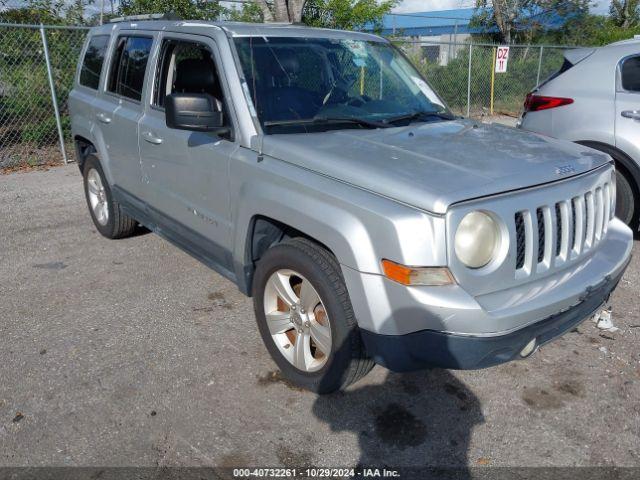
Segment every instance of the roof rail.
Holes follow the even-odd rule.
[[[115,23],[131,21],[157,20],[181,20],[177,14],[171,12],[169,13],[145,14],[126,16],[118,17],[110,19],[110,23]]]

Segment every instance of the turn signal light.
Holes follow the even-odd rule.
[[[454,280],[447,267],[409,267],[384,259],[382,263],[384,273],[387,278],[404,285],[418,285],[439,286],[453,284]]]
[[[545,96],[541,96],[530,93],[526,96],[524,107],[525,112],[531,112],[545,110],[555,108],[566,105],[572,104],[574,100],[570,98]]]

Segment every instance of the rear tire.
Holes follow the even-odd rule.
[[[125,238],[133,234],[137,224],[136,220],[127,215],[123,212],[119,203],[114,199],[98,158],[93,154],[89,154],[85,160],[83,167],[83,175],[85,196],[91,217],[97,230],[104,236],[111,239]]]
[[[340,267],[334,256],[325,249],[309,240],[295,237],[271,248],[259,260],[253,281],[254,309],[259,331],[270,354],[286,378],[296,386],[322,394],[342,389],[362,378],[373,368],[374,363],[366,354]],[[307,360],[297,361],[296,352],[304,344],[305,332],[309,333]],[[325,340],[313,333],[315,320],[316,327],[323,326],[331,340]],[[323,342],[329,352],[325,356]],[[274,326],[274,321],[283,323]],[[319,342],[315,343],[314,338],[319,338]]]

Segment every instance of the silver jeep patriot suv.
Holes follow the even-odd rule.
[[[383,38],[367,34],[295,26],[128,19],[91,29],[82,52],[70,101],[72,128],[90,214],[99,232],[109,238],[126,237],[139,222],[220,273],[253,298],[258,327],[269,352],[286,377],[298,385],[322,393],[340,389],[364,376],[376,362],[398,372],[428,366],[474,370],[526,356],[591,316],[606,301],[628,265],[632,244],[631,230],[615,217],[615,170],[610,156],[583,146],[501,126],[483,124],[455,117],[401,52]]]

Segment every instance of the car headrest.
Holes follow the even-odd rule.
[[[211,58],[206,57],[202,59],[185,59],[179,62],[176,67],[176,80],[174,86],[176,91],[183,93],[210,93],[216,90],[216,83],[217,83],[214,63]]]

